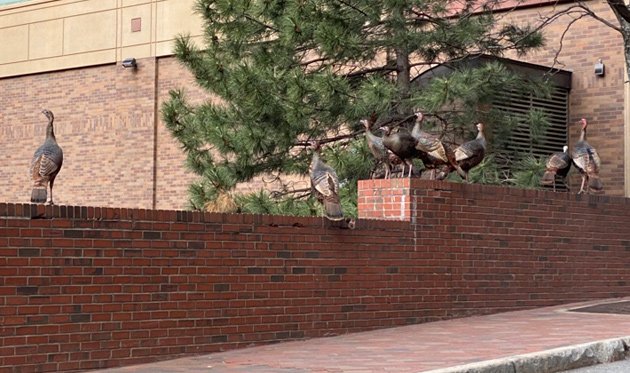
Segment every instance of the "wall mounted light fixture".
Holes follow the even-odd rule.
[[[603,77],[605,74],[605,66],[602,61],[602,59],[599,59],[597,63],[595,64],[594,68],[594,72],[596,76],[598,76]]]
[[[122,67],[124,68],[128,68],[137,69],[137,63],[135,58],[127,58],[122,61]]]

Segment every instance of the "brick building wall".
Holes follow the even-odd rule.
[[[500,187],[414,180],[404,187],[413,207],[408,222],[360,219],[355,230],[342,229],[320,218],[244,215],[226,215],[195,212],[8,204],[0,203],[0,371],[13,367],[22,373],[81,370],[138,363],[255,344],[305,338],[585,300],[630,295],[630,234],[625,226],[630,216],[627,198],[588,196]],[[377,195],[369,189],[395,189],[381,181],[362,181],[363,195]]]
[[[123,69],[118,65],[108,65],[11,78],[0,79],[0,137],[2,144],[3,161],[0,165],[0,201],[27,202],[30,198],[31,183],[28,171],[31,158],[36,148],[44,142],[47,121],[40,111],[45,108],[52,110],[55,115],[55,135],[64,152],[64,164],[56,180],[54,194],[56,203],[148,208],[152,206],[153,167],[155,116],[155,59],[144,59],[136,72]]]
[[[560,36],[575,19],[574,15],[566,15],[559,18],[545,28],[546,46],[538,51],[526,56],[510,56],[513,58],[546,66],[551,66],[572,71],[572,84],[570,98],[569,147],[579,139],[580,129],[579,120],[584,116],[589,122],[587,141],[597,149],[602,161],[601,176],[607,195],[624,195],[624,141],[628,141],[624,134],[624,101],[625,61],[621,34],[597,20],[585,17],[572,24],[561,45]],[[526,8],[506,14],[505,19],[518,23],[539,21],[543,18],[572,6],[573,1],[556,6]],[[597,15],[613,24],[619,24],[606,2],[586,1],[585,3]],[[606,67],[606,75],[600,78],[594,74],[594,65],[601,58]],[[579,187],[580,175],[574,170],[570,176],[573,186]]]
[[[181,148],[180,144],[172,136],[162,121],[160,114],[157,132],[156,176],[156,207],[163,209],[181,209],[186,207],[187,193],[189,184],[195,180],[195,176],[185,170],[186,157]],[[189,101],[193,104],[199,104],[208,98],[207,94],[197,85],[192,75],[174,58],[159,58],[157,90],[157,109],[161,108],[163,103],[169,99],[169,90],[183,89]]]
[[[39,112],[44,107],[51,109],[57,116],[56,133],[66,155],[65,164],[57,179],[55,193],[58,202],[63,204],[139,208],[179,209],[187,207],[187,187],[194,178],[184,167],[185,156],[161,122],[159,110],[170,89],[183,87],[192,101],[199,102],[207,97],[194,81],[189,72],[172,57],[139,59],[139,69],[135,72],[124,70],[119,65],[111,64],[0,79],[0,146],[4,159],[0,166],[0,201],[28,203],[30,187],[27,171],[31,156],[44,137],[45,119]],[[578,119],[585,116],[590,122],[588,140],[599,151],[603,164],[601,175],[607,195],[624,195],[624,62],[621,37],[613,30],[590,18],[584,18],[573,24],[559,53],[559,37],[573,18],[562,17],[546,28],[547,46],[530,56],[518,57],[533,63],[559,67],[574,72],[570,106],[570,146],[575,142],[579,133]],[[554,7],[548,6],[527,8],[499,15],[509,22],[535,21],[552,10],[559,10],[572,4],[565,4]],[[614,16],[605,3],[589,1],[588,5],[600,16],[615,23]],[[602,78],[594,76],[593,65],[601,58],[606,65],[606,76]],[[259,178],[250,188],[270,187]],[[574,170],[570,177],[574,187],[580,180]]]

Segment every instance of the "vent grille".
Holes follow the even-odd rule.
[[[527,96],[514,92],[506,92],[503,98],[494,103],[494,107],[507,112],[512,116],[526,118],[528,112],[533,109],[538,109],[546,114],[549,124],[546,130],[537,137],[537,141],[533,140],[531,129],[525,120],[519,121],[517,125],[513,130],[508,142],[505,154],[498,155],[498,159],[502,159],[500,166],[507,172],[509,164],[513,163],[515,156],[522,154],[530,154],[538,158],[545,159],[554,152],[561,152],[564,145],[568,145],[568,139],[567,126],[569,114],[569,89],[562,87],[554,87],[551,96],[546,98]],[[564,185],[556,179],[556,188],[565,189]]]

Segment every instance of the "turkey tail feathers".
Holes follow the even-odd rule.
[[[323,205],[324,205],[325,217],[330,220],[335,221],[339,221],[344,219],[344,218],[340,203],[338,201],[334,201],[324,200]]]
[[[47,191],[46,187],[40,188],[42,187],[32,188],[31,201],[31,202],[36,203],[45,203],[47,199]]]
[[[596,192],[602,192],[603,190],[603,185],[599,177],[598,176],[590,175],[588,181],[588,186],[591,191]]]
[[[555,182],[555,178],[556,172],[554,171],[547,170],[543,175],[540,181],[541,184],[544,185],[551,185]]]

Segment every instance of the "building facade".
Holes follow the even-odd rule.
[[[0,4],[0,144],[4,158],[0,165],[0,201],[29,202],[31,188],[28,169],[33,151],[44,141],[46,118],[39,112],[46,107],[55,113],[55,133],[65,155],[63,168],[55,184],[55,201],[60,204],[165,209],[181,209],[186,207],[188,185],[195,178],[184,168],[185,156],[160,119],[160,108],[172,88],[182,88],[194,102],[209,98],[195,83],[189,72],[172,57],[173,39],[179,34],[190,34],[197,43],[202,41],[202,21],[193,11],[195,0],[3,0]],[[583,18],[576,22],[570,14],[559,18],[546,28],[547,47],[527,56],[518,58],[528,62],[572,71],[573,78],[570,95],[569,145],[575,142],[579,133],[578,119],[585,117],[590,121],[588,141],[598,149],[603,162],[601,175],[607,195],[628,195],[628,137],[624,64],[621,35],[593,18]],[[498,15],[506,22],[532,22],[572,5],[538,1],[531,5]],[[601,18],[616,22],[614,15],[604,2],[586,1]],[[604,76],[595,75],[593,67],[601,59],[606,68]],[[122,68],[122,60],[136,58],[137,68]],[[572,171],[574,184],[580,177]]]

